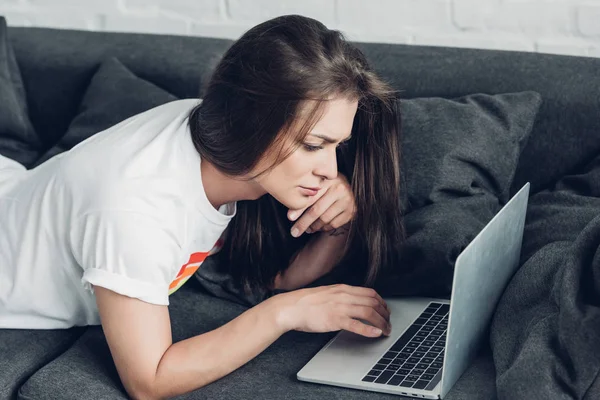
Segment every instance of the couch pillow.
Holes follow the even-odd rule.
[[[0,154],[10,158],[29,168],[39,155],[41,143],[29,119],[25,91],[20,72],[15,56],[9,41],[6,22],[4,17],[0,17]]]
[[[57,144],[45,153],[35,164],[38,165],[58,154],[71,148],[94,134],[104,130],[130,117],[165,103],[177,100],[175,96],[153,84],[136,76],[116,58],[112,57],[104,61],[94,75],[85,93],[77,114],[71,123],[66,133]]]
[[[406,213],[423,206],[458,197],[474,196],[487,192],[493,193],[502,203],[508,202],[510,189],[521,152],[525,145],[530,133],[541,102],[541,96],[535,92],[524,92],[493,95],[474,94],[454,99],[432,98],[416,98],[399,102],[403,136],[403,175],[405,182],[404,196]]]
[[[445,296],[450,294],[455,261],[461,252],[510,198],[510,190],[519,159],[533,126],[541,101],[541,96],[535,92],[525,92],[493,95],[475,94],[455,99],[427,98],[400,101],[403,130],[403,163],[406,241],[401,246],[397,262],[381,274],[377,287],[385,295],[418,295]]]

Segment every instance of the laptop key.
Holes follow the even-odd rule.
[[[407,381],[411,382],[415,382],[419,379],[418,378],[417,376],[409,375],[404,379]]]
[[[401,367],[409,369],[413,369],[416,365],[415,363],[406,363]]]
[[[379,375],[382,371],[383,370],[371,369],[373,370],[369,371],[367,375],[374,376],[379,376]]]
[[[438,362],[434,362],[430,365],[435,368],[440,368],[442,367],[442,363]]]
[[[411,325],[394,344],[391,348],[390,350],[394,351],[398,351],[402,349],[410,340],[415,334],[415,333],[419,331],[419,327],[414,325]]]
[[[393,376],[394,372],[392,371],[384,371],[375,381],[375,383],[387,383],[388,380]]]
[[[444,334],[444,330],[440,329],[434,329],[432,332],[432,334],[437,335],[442,335]]]
[[[405,377],[401,376],[396,375],[392,377],[388,383],[390,385],[396,385],[396,386],[402,382],[404,378]]]
[[[375,381],[376,377],[377,376],[367,376],[369,375],[365,376],[362,380],[362,381],[367,382],[371,382]]]
[[[434,345],[435,343],[434,341],[430,340],[427,340],[423,341],[423,343],[424,346],[428,346],[430,347]]]
[[[435,352],[431,352],[427,353],[424,357],[433,358],[431,359],[436,359],[437,356],[438,358],[439,353]]]
[[[411,355],[414,357],[421,357],[425,356],[426,353],[422,351],[416,351]]]
[[[426,374],[428,373],[421,375],[421,379],[424,380],[431,381],[434,377],[436,375],[432,374]]]
[[[418,375],[422,375],[425,371],[424,369],[418,369],[416,368],[412,370],[412,374]]]
[[[387,358],[394,359],[398,354],[398,352],[393,351],[389,351],[381,358]]]
[[[428,320],[427,318],[419,318],[412,324],[420,326],[425,324]]]
[[[439,368],[429,368],[426,370],[426,374],[430,374],[433,375],[437,374],[437,373],[439,370]]]
[[[434,358],[431,358],[425,357],[421,359],[422,363],[425,363],[430,364],[434,362]]]
[[[406,369],[402,368],[404,369],[399,369],[397,373],[397,375],[406,375],[410,374],[411,370],[410,369]]]
[[[433,302],[428,305],[424,312],[430,311],[432,312],[436,310],[440,307],[441,303]]]
[[[443,315],[447,314],[449,312],[450,306],[449,304],[442,304],[438,310],[437,310],[435,314],[440,315],[440,314]]]
[[[398,386],[403,387],[407,387],[409,388],[413,386],[414,382],[410,381],[407,381],[406,379]]]
[[[441,352],[445,349],[443,347],[439,346],[433,346],[431,349],[431,351],[436,352]]]
[[[412,357],[407,360],[410,363],[418,363],[420,361],[420,357]]]
[[[418,380],[413,386],[413,388],[418,389],[424,389],[429,383],[428,381]]]
[[[399,368],[399,366],[395,365],[389,365],[386,369],[385,371],[397,371]]]
[[[382,370],[386,368],[388,366],[385,364],[377,363],[374,367],[373,365],[373,369]]]
[[[416,336],[423,337],[427,337],[428,335],[428,333],[423,331],[419,331],[416,335]]]

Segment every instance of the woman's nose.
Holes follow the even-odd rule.
[[[319,168],[315,171],[317,175],[324,177],[326,179],[335,179],[338,173],[336,153],[335,150],[332,152],[328,152],[326,159],[320,164]]]

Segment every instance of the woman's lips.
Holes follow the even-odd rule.
[[[313,196],[317,194],[319,192],[320,188],[312,188],[304,187],[300,186],[300,189],[303,194],[309,196]]]

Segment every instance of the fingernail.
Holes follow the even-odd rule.
[[[295,214],[297,213],[291,213],[289,216],[290,220],[293,220],[291,221],[295,220],[297,215]]]
[[[293,237],[297,237],[299,233],[299,230],[297,228],[293,228],[291,231],[291,234]]]
[[[378,328],[372,327],[371,329],[374,334],[382,335],[380,334],[382,334],[382,330]]]
[[[312,229],[310,228],[309,228],[304,232],[311,234],[312,233]]]

